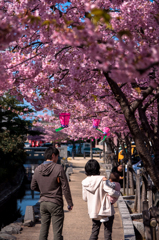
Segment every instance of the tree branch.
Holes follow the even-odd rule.
[[[155,62],[151,64],[147,67],[143,68],[144,69],[140,68],[136,69],[141,75],[145,73],[146,71],[155,66],[159,65],[159,61]]]
[[[57,58],[58,54],[59,54],[64,50],[70,48],[71,48],[71,46],[67,46],[65,47],[60,50],[55,54],[55,58]]]
[[[142,108],[145,112],[146,110],[155,100],[159,98],[159,90],[158,93],[149,100]]]
[[[144,92],[143,90],[142,96],[143,94],[143,98],[139,100],[135,100],[131,105],[130,108],[132,112],[136,112],[135,111],[142,103],[146,98],[149,94],[150,96],[150,92],[151,94],[154,89],[153,87],[149,86]]]
[[[42,53],[39,53],[34,56],[28,59],[24,60],[24,61],[17,64],[7,69],[11,69],[16,67],[34,58],[41,54]]]

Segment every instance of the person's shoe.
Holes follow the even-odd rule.
[[[105,222],[109,221],[109,218],[107,217],[102,219],[101,218],[100,222]]]

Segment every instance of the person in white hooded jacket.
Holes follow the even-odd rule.
[[[87,176],[82,182],[82,192],[83,200],[87,202],[88,210],[89,217],[92,219],[92,232],[89,240],[97,240],[98,238],[99,233],[101,225],[101,221],[100,223],[101,218],[109,216],[109,221],[103,222],[104,226],[104,239],[107,240],[111,240],[112,238],[112,229],[114,217],[114,213],[115,213],[113,205],[111,205],[110,201],[107,197],[107,193],[110,196],[118,198],[120,194],[120,192],[113,189],[106,185],[105,178],[104,176],[100,176],[100,167],[99,163],[95,160],[91,159],[86,163],[85,168],[85,172]]]

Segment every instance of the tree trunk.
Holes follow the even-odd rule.
[[[127,156],[129,168],[129,179],[130,191],[130,195],[133,195],[134,193],[134,187],[133,174],[132,167],[131,152],[131,137],[130,139],[127,135],[125,138],[127,147]]]
[[[132,168],[129,172],[130,188],[130,195],[134,195],[134,186],[133,175]]]
[[[127,170],[126,177],[127,175],[126,182],[126,193],[127,197],[129,194],[129,165],[127,165]]]
[[[105,141],[103,141],[103,162],[106,163],[106,159],[105,148]]]
[[[144,177],[143,176],[142,183],[142,203],[146,201],[147,199],[147,183]],[[141,204],[141,211],[145,210],[143,208],[143,204]]]
[[[92,144],[92,139],[90,139],[90,158],[93,159]]]
[[[111,160],[111,156],[112,152],[111,146],[109,138],[105,140],[107,145],[106,158],[106,163],[108,163],[108,164],[112,162]]]
[[[104,72],[104,74],[107,80],[116,99],[120,105],[121,109],[122,110],[126,120],[128,126],[136,145],[136,148],[139,155],[142,160],[147,171],[158,190],[159,190],[159,143],[157,147],[156,145],[155,158],[155,162],[152,161],[151,155],[144,143],[145,136],[140,129],[137,121],[135,117],[134,112],[130,110],[130,105],[124,94],[119,87],[116,82],[115,82],[110,78],[108,73]]]

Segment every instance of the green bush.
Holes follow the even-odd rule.
[[[8,177],[9,174],[7,169],[4,168],[0,168],[0,183],[5,182]]]
[[[21,136],[11,135],[10,136],[10,132],[8,130],[1,133],[0,134],[0,170],[1,168],[0,174],[0,178],[3,179],[3,177],[8,175],[8,178],[13,177],[13,176],[19,167],[21,167],[24,163],[26,158],[26,154],[24,151],[24,145]]]

